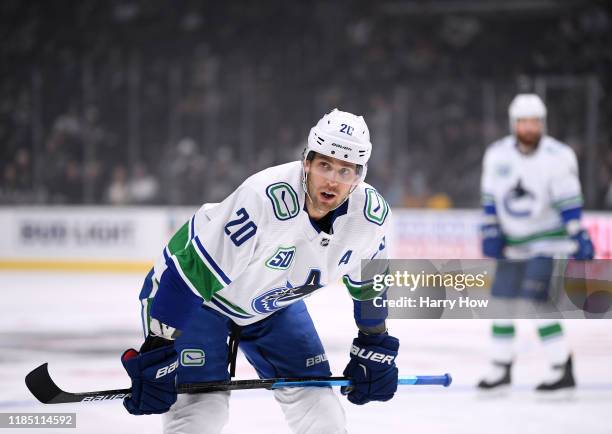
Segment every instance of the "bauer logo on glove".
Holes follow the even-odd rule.
[[[365,348],[360,348],[353,344],[351,348],[351,354],[355,355],[361,358],[375,362],[386,363],[390,365],[394,362],[395,356],[383,354],[384,353],[379,353],[369,350]]]
[[[157,372],[155,378],[157,379],[162,377],[173,372],[178,366],[178,360],[173,363],[167,366],[160,368]]]

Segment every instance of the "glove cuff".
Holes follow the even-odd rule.
[[[492,223],[488,224],[485,224],[481,226],[480,231],[481,229],[481,234],[483,238],[490,238],[501,237],[503,236],[501,226],[499,223]]]
[[[583,229],[581,225],[579,220],[575,219],[568,221],[565,226],[566,231],[569,236],[573,237],[577,235],[581,232],[583,231]]]
[[[386,331],[384,333],[376,334],[367,334],[359,330],[357,340],[361,345],[378,345],[382,344],[389,335]]]
[[[394,351],[398,351],[399,347],[399,341],[396,337],[390,336],[387,332],[376,335],[366,335],[360,331],[357,338],[354,340],[354,344],[358,346],[376,346],[384,348],[388,350]]]

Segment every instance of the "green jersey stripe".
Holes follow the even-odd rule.
[[[558,209],[565,209],[572,208],[580,206],[582,206],[584,201],[582,195],[578,195],[576,196],[567,198],[554,202],[553,201],[553,206]]]
[[[562,329],[560,323],[555,323],[545,326],[539,327],[538,331],[541,339],[549,339],[553,337],[562,335],[563,334]]]
[[[171,255],[178,251],[184,248],[189,240],[189,221],[187,221],[173,236],[170,240],[168,244],[168,249]]]
[[[505,326],[494,324],[493,324],[492,328],[492,332],[494,337],[513,337],[515,333],[515,329],[514,325],[509,325]]]
[[[506,241],[507,245],[511,246],[524,244],[538,240],[552,239],[567,238],[567,233],[564,228],[558,229],[536,233],[525,237],[514,237],[506,236]]]
[[[191,289],[196,292],[207,301],[211,300],[214,293],[224,288],[224,286],[202,260],[197,250],[191,242],[185,248],[175,253],[172,257],[181,276]]]
[[[374,281],[356,282],[350,279],[349,275],[344,275],[342,278],[344,284],[347,288],[352,298],[361,301],[370,300],[381,295],[385,292],[374,289]]]
[[[147,335],[150,331],[151,317],[151,307],[153,299],[154,298],[147,298],[145,302],[144,300],[145,305],[146,321],[146,327]]]
[[[481,204],[487,204],[494,203],[495,201],[495,199],[493,195],[486,193],[482,193],[481,196]]]

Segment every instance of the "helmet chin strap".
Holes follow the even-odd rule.
[[[304,161],[302,161],[303,173],[302,182],[302,186],[305,193],[308,199],[314,208],[318,211],[327,215],[326,211],[316,207],[315,203],[308,191],[307,178],[308,180],[308,173],[305,168]],[[342,202],[341,201],[338,205],[328,212],[333,212],[345,203],[348,199],[350,195],[356,188],[358,184],[355,184],[348,193]]]

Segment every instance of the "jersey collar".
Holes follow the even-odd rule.
[[[317,222],[311,219],[306,210],[306,207],[304,203],[303,209],[303,213],[300,213],[300,218],[304,220],[302,224],[305,231],[305,234],[308,240],[311,241],[319,236],[321,232],[321,230],[317,224]],[[348,213],[349,200],[347,199],[343,204],[333,211],[331,223],[331,227],[333,228],[334,223],[337,218]],[[333,234],[328,235],[324,233],[328,238],[333,238]]]

